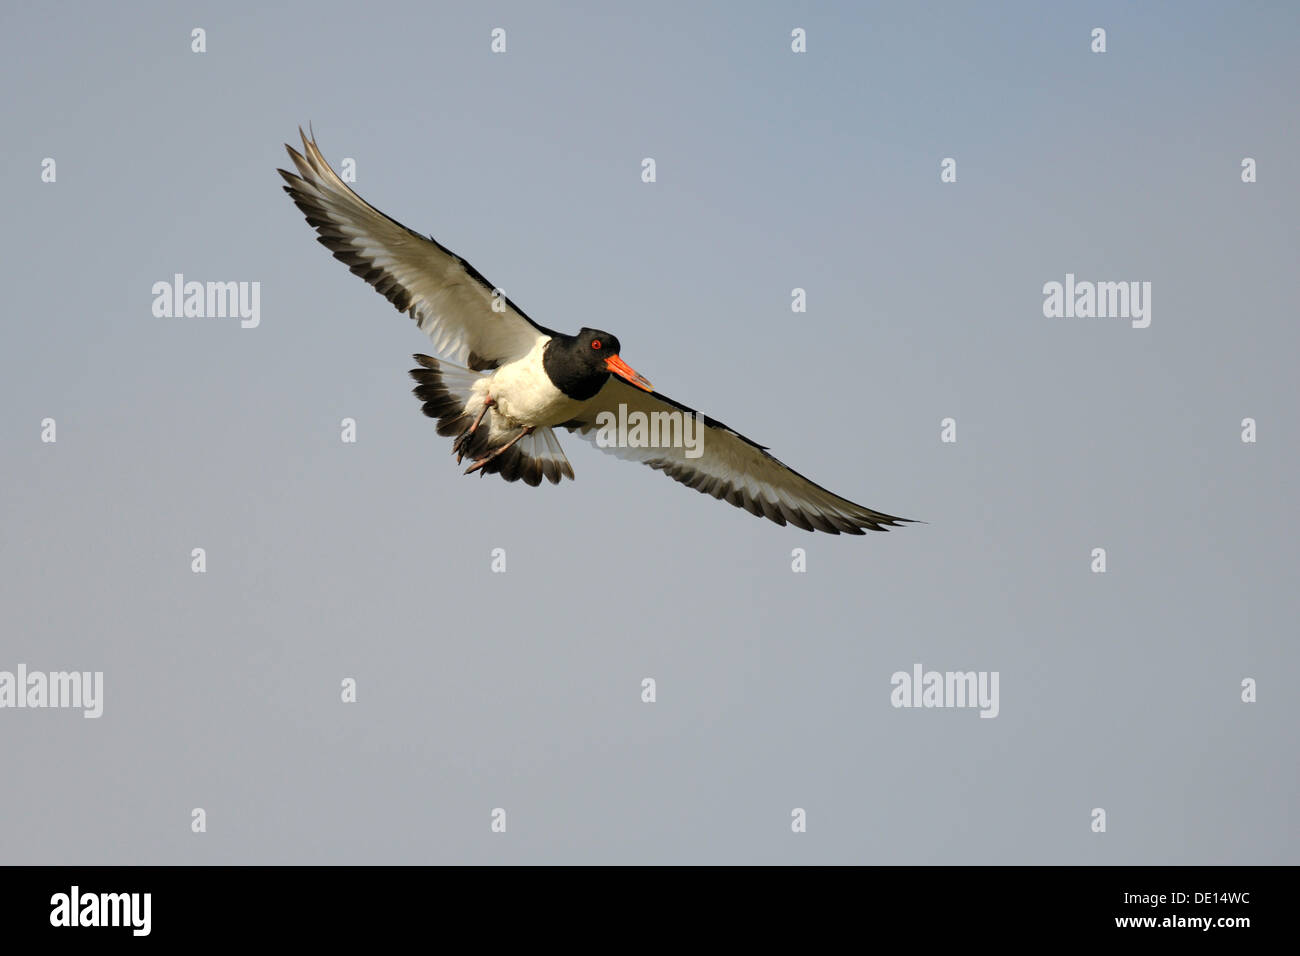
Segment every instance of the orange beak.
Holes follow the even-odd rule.
[[[654,392],[652,384],[643,376],[638,373],[628,365],[616,354],[605,359],[605,364],[608,371],[649,392]]]

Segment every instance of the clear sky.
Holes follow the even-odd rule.
[[[6,345],[0,352],[0,669],[103,671],[103,713],[0,708],[0,861],[16,863],[393,862],[1298,863],[1297,437],[1297,8],[1292,4],[445,4],[324,1],[308,4],[7,5],[0,14]],[[284,147],[309,120],[329,160],[355,159],[358,192],[383,211],[461,253],[545,326],[615,332],[627,361],[669,395],[722,419],[816,481],[866,506],[928,522],[885,534],[838,538],[777,527],[563,436],[578,480],[551,488],[464,477],[410,392],[411,354],[431,347],[411,322],[329,256],[279,187]],[[892,707],[892,674],[924,669],[999,673],[1000,712]],[[260,282],[260,320],[154,317],[152,286],[179,273],[192,280]],[[1045,318],[1043,285],[1082,280],[1151,282],[1151,326],[1116,318]],[[356,419],[357,442],[340,441],[341,419]],[[507,832],[490,831],[492,809],[506,809]]]

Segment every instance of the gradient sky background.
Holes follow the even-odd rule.
[[[104,670],[105,712],[0,710],[0,863],[1298,863],[1297,446],[1297,9],[1293,4],[627,4],[323,3],[278,9],[253,4],[13,5],[0,12],[6,345],[0,352],[3,548],[0,552],[0,668]],[[887,534],[838,538],[779,528],[565,436],[578,481],[541,489],[463,477],[409,390],[410,354],[430,347],[417,328],[325,252],[279,186],[284,144],[310,120],[329,160],[357,159],[359,193],[391,216],[450,245],[546,326],[607,328],[659,390],[721,418],[815,480],[867,506],[929,522]],[[889,676],[920,661],[927,669],[1000,671],[1001,714],[891,708]],[[261,283],[261,324],[152,316],[152,284],[174,274]],[[1041,288],[1065,277],[1152,282],[1153,322],[1043,318]],[[339,442],[341,418],[358,420],[358,444]],[[207,548],[208,573],[190,573],[191,548]],[[1090,573],[1092,548],[1107,548],[1109,573]],[[1108,29],[1108,53],[1088,51],[1094,26]],[[508,810],[507,834],[489,832],[492,807]],[[488,51],[495,26],[508,30],[508,54]],[[790,833],[791,808],[807,809],[808,833]],[[1259,680],[1259,702],[1240,702],[1242,678]],[[1258,183],[1239,181],[1243,156],[1258,160]],[[342,678],[358,680],[358,703],[339,702]],[[1090,832],[1091,808],[1107,809],[1108,833]],[[808,30],[808,53],[790,53],[793,27]],[[58,444],[40,443],[44,417],[58,420]],[[207,29],[207,54],[189,52],[194,26]],[[1240,442],[1245,416],[1258,419],[1258,444]],[[958,160],[957,184],[938,182],[946,156]],[[793,287],[807,289],[808,313],[790,313]],[[190,832],[191,808],[207,810],[208,833]],[[957,444],[939,442],[945,416],[958,420]],[[639,181],[644,156],[657,159],[658,183]],[[645,676],[658,680],[658,703],[639,700]],[[57,159],[58,183],[39,180],[45,156]],[[807,549],[807,574],[790,572],[794,547]],[[498,546],[509,571],[489,573]]]

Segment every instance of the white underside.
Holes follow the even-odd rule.
[[[487,395],[495,402],[494,423],[507,428],[555,426],[576,418],[585,403],[568,397],[552,384],[543,367],[543,351],[550,338],[542,339],[523,357],[500,367],[475,383],[473,404],[479,408]]]

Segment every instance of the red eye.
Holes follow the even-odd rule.
[[[597,350],[601,349],[602,345],[599,339],[597,339],[592,341],[591,346],[592,348]]]

